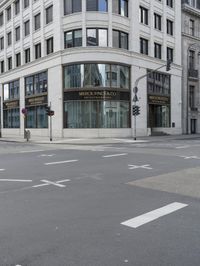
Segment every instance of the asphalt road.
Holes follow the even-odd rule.
[[[0,266],[120,266],[124,265],[137,266],[199,266],[200,260],[200,139],[171,139],[166,141],[164,137],[162,141],[152,141],[145,143],[133,143],[125,142],[113,145],[48,145],[24,143],[10,143],[0,142]]]

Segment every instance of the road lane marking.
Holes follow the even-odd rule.
[[[195,156],[178,156],[185,159],[200,159],[199,157]]]
[[[139,169],[146,169],[150,170],[154,168],[150,167],[150,165],[148,164],[145,165],[140,165],[142,166],[134,165],[128,165],[128,166],[130,170]]]
[[[44,163],[44,165],[51,165],[62,164],[67,163],[76,162],[79,160],[70,160],[66,161],[60,161],[56,162]]]
[[[186,146],[180,146],[176,147],[176,149],[180,149],[189,148],[191,146],[188,145],[184,145]]]
[[[42,155],[38,155],[38,157],[52,157],[56,155],[54,154],[40,154]]]
[[[101,156],[104,158],[108,158],[112,157],[123,156],[127,155],[127,153],[122,153],[120,154],[116,154]]]
[[[63,188],[67,186],[65,185],[60,184],[66,182],[72,181],[69,179],[64,179],[66,180],[55,181],[57,182],[53,181],[55,182],[47,180],[42,180],[40,181],[44,183],[42,184],[31,186],[34,188],[36,188],[46,186],[52,185]]]
[[[40,152],[44,152],[44,150],[28,150],[26,151],[18,151],[21,153],[29,153]]]
[[[16,179],[0,179],[0,181],[5,182],[32,182],[32,180],[28,180]]]
[[[0,169],[0,171],[5,171],[5,169]]]
[[[167,215],[185,207],[189,205],[188,204],[178,203],[180,202],[175,202],[170,204],[152,211],[136,217],[134,218],[121,223],[123,225],[133,228],[137,228],[145,224],[155,220],[163,216]]]

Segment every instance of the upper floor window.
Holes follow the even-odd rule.
[[[29,63],[30,61],[30,48],[27,48],[24,52],[25,59],[25,63]]]
[[[47,91],[47,72],[44,72],[31,76],[25,78],[25,92],[26,96],[34,95],[44,93],[48,92]]]
[[[128,17],[128,0],[114,0],[112,1],[113,13],[120,14],[120,15]]]
[[[148,9],[141,6],[140,5],[140,10],[139,14],[140,18],[140,23],[147,25],[148,25]]]
[[[4,68],[4,60],[2,60],[0,66],[1,64],[1,73],[4,73],[5,69]]]
[[[10,6],[6,9],[7,15],[7,21],[11,20],[11,6]]]
[[[161,59],[161,51],[162,47],[161,44],[155,43],[154,44],[154,57],[157,58]]]
[[[24,0],[24,8],[27,8],[29,5],[29,0]]]
[[[51,53],[53,53],[53,48],[54,50],[53,45],[53,37],[52,37],[46,40],[46,51],[47,55]]]
[[[194,108],[195,106],[195,86],[191,85],[189,87],[189,106],[190,108]]]
[[[77,12],[81,12],[82,10],[82,1],[80,0],[64,0],[64,15],[66,15]]]
[[[1,27],[4,23],[3,11],[0,15],[0,25]]]
[[[128,34],[124,32],[116,30],[113,30],[113,47],[117,48],[121,48],[129,50],[128,49]]]
[[[148,40],[143,38],[140,38],[140,53],[142,54],[144,54],[148,55]]]
[[[80,29],[76,30],[69,31],[64,33],[64,38],[65,42],[64,44],[65,48],[77,47],[82,46],[82,30]]]
[[[167,34],[172,35],[173,35],[173,21],[172,21],[168,19],[167,20]]]
[[[17,53],[16,56],[16,67],[19,67],[21,64],[21,53]]]
[[[15,40],[16,42],[20,40],[20,26],[18,26],[15,30]]]
[[[34,24],[35,28],[34,26],[35,30],[36,30],[40,29],[41,25],[40,24],[40,13],[36,15],[35,15],[34,19],[35,25]]]
[[[8,33],[7,34],[7,46],[10,46],[12,43],[12,33],[10,32]]]
[[[194,36],[195,30],[195,23],[193,19],[190,19],[189,22],[189,34],[193,36]]]
[[[14,4],[15,4],[15,15],[17,15],[20,11],[20,1],[18,0],[16,0]]]
[[[105,47],[108,46],[108,34],[107,29],[102,29],[94,28],[90,28],[92,29],[87,29],[87,46],[101,46]]]
[[[4,101],[16,99],[20,98],[19,97],[19,80],[17,80],[4,84],[3,89],[3,97]]]
[[[29,20],[25,22],[24,23],[24,36],[28,36],[30,33],[30,21]]]
[[[156,13],[154,13],[154,28],[160,30],[161,30],[161,16]]]
[[[167,7],[168,6],[172,8],[173,8],[173,0],[166,0]]]
[[[191,50],[189,50],[189,69],[194,69],[195,67],[195,51]]]
[[[7,60],[8,66],[8,70],[11,70],[12,68],[12,57],[9,57]]]
[[[86,3],[86,10],[89,11],[98,11],[107,12],[108,10],[108,1],[106,0],[87,0]]]
[[[53,21],[53,5],[52,5],[47,8],[46,9],[46,24],[47,24]]]
[[[37,59],[41,57],[41,43],[39,43],[35,45],[35,59]]]
[[[169,47],[167,47],[167,60],[171,60],[169,61],[173,62],[173,49]]]
[[[1,37],[0,40],[0,50],[3,50],[4,48],[4,37]]]

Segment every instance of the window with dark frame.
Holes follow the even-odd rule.
[[[86,10],[89,11],[96,11],[107,12],[108,10],[108,1],[106,0],[86,0]]]
[[[78,47],[82,46],[82,31],[81,29],[78,29],[70,31],[64,33],[64,45],[65,49],[67,48]]]
[[[87,46],[96,46],[107,47],[108,45],[108,31],[107,29],[99,28],[88,28],[87,31]]]
[[[22,66],[21,65],[21,53],[17,53],[16,56],[16,67]]]
[[[29,35],[30,33],[30,20],[29,20],[25,22],[24,23],[24,35],[25,37]]]
[[[1,27],[4,23],[4,18],[3,13],[4,12],[0,13],[0,25]]]
[[[193,69],[191,70],[195,69],[195,51],[191,50],[189,50],[189,69]]]
[[[172,8],[173,8],[173,0],[166,0],[167,7],[168,6]]]
[[[156,13],[154,13],[154,28],[161,31],[161,22],[162,18],[161,15],[160,15]]]
[[[11,6],[10,6],[6,9],[7,17],[7,21],[10,21],[11,19]]]
[[[20,10],[20,2],[21,1],[17,0],[14,2],[15,8],[15,15],[19,14]]]
[[[19,25],[16,29],[15,27],[15,40],[16,42],[20,40],[20,27]]]
[[[12,68],[12,57],[8,57],[7,61],[8,63],[8,70],[11,70]]]
[[[81,12],[82,10],[82,0],[64,0],[64,15],[67,15],[72,13]]]
[[[139,12],[140,16],[140,23],[147,25],[148,25],[148,9],[143,7],[144,6],[140,6],[140,14]]]
[[[35,45],[35,59],[37,59],[41,58],[41,43],[39,43]]]
[[[53,21],[53,5],[52,5],[46,8],[46,24],[48,24]]]
[[[145,54],[148,55],[148,40],[144,38],[141,37],[140,40],[140,52],[141,54]]]
[[[4,37],[1,37],[0,40],[0,50],[3,50],[4,48]]]
[[[113,0],[112,3],[113,10],[111,11],[115,14],[118,14],[122,16],[128,17],[128,0]]]
[[[40,13],[34,16],[34,29],[36,30],[40,29],[41,25],[40,19],[41,15]]]
[[[167,34],[171,35],[172,37],[173,35],[173,21],[172,21],[168,19],[167,20]]]
[[[174,60],[173,55],[173,48],[167,47],[167,60],[171,60],[169,61],[173,62],[173,58]]]
[[[189,34],[193,36],[195,35],[195,21],[192,19],[190,19],[189,22]]]
[[[10,32],[8,33],[7,34],[7,46],[10,46],[12,43],[12,33]]]
[[[155,43],[154,44],[154,57],[157,58],[161,59],[161,48],[162,48],[161,44]]]
[[[4,60],[2,60],[0,64],[1,66],[1,73],[4,73],[5,69],[4,68]]]
[[[54,49],[53,41],[54,41],[53,37],[52,37],[46,40],[46,51],[47,55],[51,53],[53,53]]]
[[[126,50],[130,49],[128,47],[128,33],[122,32],[123,31],[113,30],[113,47],[118,48],[126,49]]]
[[[189,107],[192,108],[190,109],[195,108],[195,86],[191,85],[189,87]]]
[[[24,53],[25,57],[25,63],[29,63],[31,61],[30,58],[30,48],[26,48],[28,49],[25,49]]]
[[[29,0],[24,0],[24,9],[28,7],[29,5]]]

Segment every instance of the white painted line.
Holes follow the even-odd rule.
[[[127,155],[127,153],[123,153],[121,154],[115,154],[102,156],[103,158],[107,158],[114,157],[123,156]]]
[[[56,182],[51,181],[47,180],[41,180],[41,181],[50,185],[54,185],[60,187],[67,187],[65,185],[59,184]]]
[[[62,183],[72,181],[69,179],[64,179],[66,180],[62,180],[55,182],[47,180],[42,180],[40,181],[45,183],[37,185],[31,186],[34,188],[36,188],[46,186],[52,185],[60,187],[67,187],[64,185],[59,184]]]
[[[59,181],[55,182],[58,183],[58,184],[71,181],[70,179],[66,179],[64,180]]]
[[[175,148],[177,149],[182,149],[190,147],[189,145],[184,145],[186,146],[179,146]]]
[[[32,180],[27,180],[13,179],[0,179],[0,183],[1,181],[4,182],[32,182]]]
[[[185,159],[200,159],[199,157],[195,156],[178,156]]]
[[[168,214],[172,213],[187,206],[188,206],[188,204],[178,203],[180,202],[175,202],[170,204],[152,211],[136,217],[134,218],[121,223],[121,224],[132,228],[136,228],[140,227],[140,226],[150,222]]]
[[[56,162],[44,163],[44,165],[51,165],[62,164],[67,163],[76,162],[79,160],[70,160],[66,161],[60,161]]]
[[[29,153],[40,152],[44,152],[44,150],[28,150],[26,151],[18,151],[21,153]]]
[[[0,169],[0,171],[5,171],[5,169]]]
[[[38,157],[52,157],[56,155],[54,154],[40,154],[42,155],[38,155]]]

